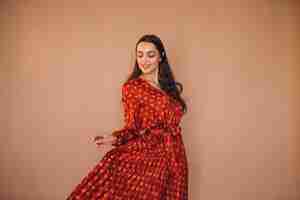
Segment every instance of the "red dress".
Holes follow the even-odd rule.
[[[106,153],[96,166],[82,180],[75,188],[66,200],[163,200],[188,200],[188,170],[186,154],[181,134],[181,129],[179,125],[182,115],[181,107],[179,103],[169,96],[162,90],[156,88],[142,78],[138,78],[129,81],[124,84],[122,88],[122,100],[124,108],[125,124],[122,129],[112,132],[117,138],[113,149]]]

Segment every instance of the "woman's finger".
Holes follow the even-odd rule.
[[[96,136],[94,137],[94,141],[100,140],[105,138],[104,137],[104,136]]]
[[[99,146],[103,145],[105,143],[101,142],[97,142],[96,145]]]

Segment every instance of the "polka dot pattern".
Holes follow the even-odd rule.
[[[116,139],[113,149],[106,153],[102,159],[97,164],[81,181],[70,194],[67,200],[170,200],[188,200],[188,165],[184,145],[182,140],[180,122],[183,113],[182,113],[180,104],[162,90],[155,87],[142,78],[127,81],[122,88],[122,101],[124,109],[124,128],[112,132]]]

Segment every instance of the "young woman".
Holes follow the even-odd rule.
[[[122,100],[124,108],[124,119],[125,123],[124,127],[104,136],[96,136],[95,141],[97,145],[113,144],[114,148],[105,154],[102,159],[75,188],[66,200],[73,200],[77,199],[82,200],[188,200],[188,165],[184,145],[182,139],[181,132],[180,121],[187,108],[186,104],[180,95],[182,91],[182,85],[174,80],[174,77],[169,64],[164,46],[159,37],[152,35],[145,35],[138,40],[136,47],[136,62],[132,73],[126,82],[122,85]]]

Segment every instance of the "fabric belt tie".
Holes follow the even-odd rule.
[[[150,130],[162,130],[166,132],[171,134],[172,136],[176,136],[180,135],[181,129],[182,128],[178,125],[167,125],[169,126],[163,125],[157,125],[152,127],[151,127],[144,129],[143,129],[140,131],[138,131],[139,135],[142,136],[148,133],[152,131]]]

